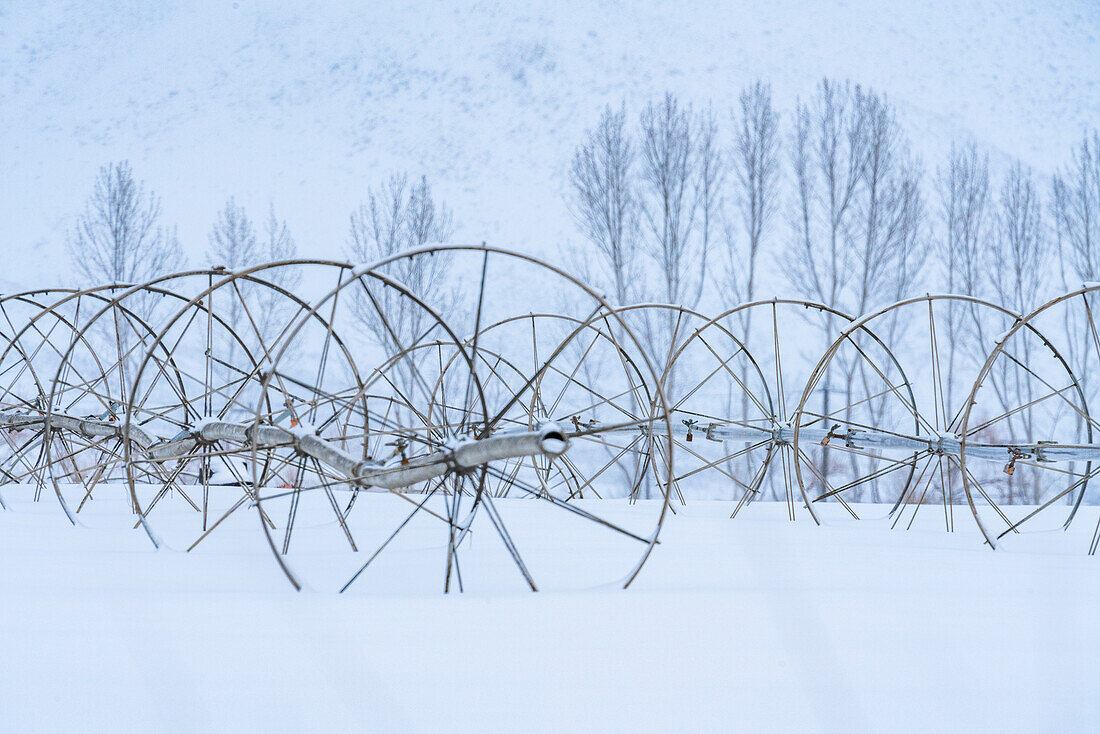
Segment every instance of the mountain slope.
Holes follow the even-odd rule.
[[[456,212],[459,238],[520,247],[551,255],[574,231],[562,199],[570,151],[604,104],[624,98],[633,108],[666,89],[725,111],[743,84],[759,77],[774,82],[778,104],[787,108],[823,75],[849,77],[889,93],[925,162],[933,165],[953,138],[968,137],[1048,171],[1060,163],[1084,127],[1100,120],[1100,5],[1068,0],[1043,4],[925,0],[900,8],[872,1],[692,3],[661,1],[646,3],[472,3],[441,8],[431,1],[361,9],[358,4],[169,4],[47,3],[45,7],[0,5],[0,175],[6,184],[0,207],[5,227],[0,243],[10,253],[9,279],[30,285],[56,280],[65,235],[90,191],[97,167],[112,159],[130,158],[138,175],[162,196],[166,222],[175,223],[193,260],[200,259],[214,214],[231,194],[258,216],[271,200],[308,253],[341,255],[349,212],[392,168],[427,174]]]

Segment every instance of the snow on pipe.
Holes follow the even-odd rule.
[[[503,432],[480,439],[460,441],[428,454],[397,463],[358,459],[312,433],[290,431],[279,426],[207,420],[187,435],[169,440],[155,441],[146,432],[135,426],[130,427],[129,438],[144,450],[150,460],[162,462],[185,456],[202,443],[228,442],[243,445],[255,444],[260,450],[291,446],[296,451],[340,472],[359,485],[387,489],[399,489],[451,473],[471,470],[495,461],[532,456],[557,457],[568,451],[570,443],[559,424],[549,422],[531,431]],[[50,427],[68,430],[89,438],[108,437],[123,438],[126,430],[119,422],[94,419],[80,419],[62,415],[50,415],[48,419]],[[0,411],[0,426],[15,430],[44,425],[48,417]]]
[[[12,430],[18,430],[47,425],[51,428],[65,429],[88,438],[123,438],[124,430],[117,421],[109,421],[93,418],[78,418],[62,415],[31,414],[7,411],[0,411],[0,427]],[[156,440],[138,426],[130,426],[130,440],[142,448],[150,447]]]
[[[296,451],[340,472],[359,485],[387,489],[400,489],[454,472],[464,472],[496,461],[533,456],[557,457],[569,449],[569,442],[558,423],[547,423],[532,431],[503,432],[485,438],[461,441],[425,455],[398,462],[381,462],[358,459],[312,433],[297,433],[277,426],[211,421],[198,428],[194,436],[162,443],[151,447],[148,452],[152,460],[166,460],[184,455],[202,441],[213,443],[223,441],[245,444],[254,442],[258,449],[293,447]]]

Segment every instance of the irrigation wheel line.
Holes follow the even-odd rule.
[[[673,491],[683,504],[691,484],[704,479],[751,490],[739,477],[739,469],[729,466],[732,454],[713,433],[737,425],[753,444],[766,434],[763,424],[772,411],[772,396],[756,360],[740,340],[719,324],[714,324],[710,317],[685,307],[658,303],[645,303],[622,307],[617,313],[622,319],[647,336],[649,356],[659,369],[662,388],[669,402],[672,425],[671,446],[677,458],[677,470],[672,479]],[[747,397],[758,412],[751,416],[732,417],[715,405],[726,400],[731,391]],[[740,449],[732,452],[735,459],[746,452]]]
[[[122,301],[126,294],[139,293],[144,297],[163,299],[180,299],[174,291],[153,286],[115,286],[89,288],[76,293],[51,307],[50,311],[72,310],[76,327],[70,339],[61,343],[60,362],[50,378],[44,410],[47,435],[52,439],[46,443],[44,466],[63,511],[71,523],[77,524],[76,516],[92,498],[97,483],[122,480],[121,432],[118,423],[127,395],[127,366],[142,355],[142,346],[152,341],[156,333],[148,320]],[[63,488],[78,487],[79,504],[73,509],[65,498]],[[166,368],[179,377],[167,355],[162,355]]]
[[[423,325],[413,342],[448,342],[456,354],[447,375],[449,398],[437,401],[430,386],[443,372],[428,359],[422,365],[406,362],[409,385],[422,387],[405,396],[418,410],[403,413],[408,435],[422,436],[421,454],[365,463],[352,474],[329,475],[329,486],[360,497],[348,524],[359,539],[372,532],[371,542],[358,542],[358,554],[334,542],[296,542],[297,552],[283,556],[272,530],[263,524],[271,550],[295,588],[365,589],[384,582],[429,583],[438,578],[445,592],[481,586],[499,578],[502,567],[511,566],[524,586],[533,589],[608,583],[609,577],[594,578],[601,561],[620,565],[610,578],[627,587],[636,577],[655,544],[668,506],[667,490],[644,507],[645,532],[637,531],[639,512],[625,512],[627,499],[566,501],[515,482],[511,497],[495,498],[487,491],[485,480],[509,457],[561,455],[577,439],[606,429],[547,424],[534,432],[505,428],[504,418],[515,404],[529,399],[537,381],[576,343],[576,336],[553,347],[527,381],[500,406],[489,406],[478,371],[480,343],[461,339],[432,302],[440,293],[417,293],[383,273],[402,270],[416,272],[416,258],[446,258],[451,267],[475,272],[476,285],[465,293],[467,309],[451,304],[448,313],[468,315],[470,326],[461,330],[476,336],[493,313],[514,306],[508,285],[550,280],[559,294],[566,291],[584,301],[582,323],[606,317],[620,339],[631,339],[633,348],[641,346],[603,298],[575,278],[530,256],[483,246],[445,245],[419,248],[355,270],[355,277],[315,303],[314,312],[330,309],[342,292],[347,303],[354,292],[376,306],[375,318],[384,325],[397,308],[395,298],[416,312]],[[287,493],[260,487],[257,505],[261,508],[287,498]],[[577,538],[601,543],[599,556],[577,557]],[[285,355],[296,350],[297,325],[275,359],[274,373]],[[416,347],[396,338],[399,354],[413,356]],[[512,445],[544,441],[542,448],[513,451]],[[380,580],[372,567],[389,563],[392,571]],[[400,487],[404,476],[426,476],[431,477]],[[668,431],[667,413],[660,414],[661,430]],[[257,411],[253,431],[263,424],[262,411]],[[339,564],[348,570],[337,577],[330,570]],[[486,458],[473,464],[463,463],[475,454]],[[255,441],[256,456],[270,448]],[[426,415],[433,416],[428,426],[416,425]],[[665,402],[658,385],[656,404]],[[459,375],[454,363],[466,365]],[[390,308],[377,307],[386,298]]]
[[[747,480],[737,483],[745,489],[736,500],[731,517],[735,517],[769,485],[777,495],[779,482],[790,520],[796,519],[796,487],[802,503],[816,523],[818,518],[803,487],[796,484],[793,468],[796,450],[790,412],[787,407],[789,389],[805,384],[805,376],[798,371],[798,351],[807,347],[798,327],[805,329],[806,313],[819,315],[846,325],[854,319],[838,310],[808,300],[771,298],[740,304],[712,318],[698,329],[673,358],[677,362],[685,359],[689,348],[699,350],[700,342],[722,368],[729,383],[726,404],[727,415],[716,415],[705,406],[718,402],[720,396],[699,395],[695,386],[684,392],[690,398],[701,402],[704,407],[695,410],[674,401],[675,408],[684,407],[704,418],[696,430],[712,441],[721,442],[727,461],[738,461]],[[743,352],[745,356],[740,371],[728,369],[728,362]],[[715,370],[703,370],[713,377]]]
[[[895,302],[856,319],[836,337],[814,368],[794,415],[795,441],[799,448],[795,463],[795,476],[802,487],[813,483],[817,501],[867,489],[893,498],[891,513],[897,525],[906,507],[913,507],[914,517],[934,487],[943,501],[945,527],[952,530],[955,479],[954,464],[942,468],[937,462],[938,452],[925,441],[909,446],[905,439],[945,436],[957,419],[957,412],[945,406],[943,388],[959,382],[952,369],[943,370],[940,357],[941,343],[947,340],[935,317],[945,307],[951,315],[970,309],[997,311],[999,307],[974,297],[928,295]],[[907,346],[914,331],[922,324],[928,325],[915,359],[897,353],[897,346],[882,332],[904,332]],[[813,409],[811,397],[819,393],[823,408]]]
[[[59,503],[72,524],[77,524],[76,515],[92,497],[96,484],[122,480],[132,475],[127,444],[136,439],[143,448],[174,433],[193,420],[187,390],[188,377],[176,354],[157,338],[162,313],[187,300],[180,288],[224,277],[221,270],[201,270],[169,275],[147,284],[112,289],[105,293],[93,288],[80,294],[103,306],[89,314],[67,348],[52,381],[46,417],[50,430],[78,444],[80,454],[96,454],[95,462],[83,466],[77,476],[79,504],[74,509],[65,497],[65,490],[72,490],[74,474],[63,470],[59,460],[74,453],[70,450],[59,456],[48,455],[46,465]],[[169,389],[170,400],[144,416],[145,426],[129,433],[124,424],[127,415],[134,409],[132,386],[134,362],[154,360]],[[93,357],[93,369],[73,370],[72,366],[88,356]],[[195,510],[201,509],[186,490],[178,494]],[[225,333],[233,333],[220,317],[211,318]],[[157,471],[143,473],[143,480],[158,479],[164,475]],[[96,332],[114,335],[104,343],[97,344]],[[142,509],[130,496],[130,511],[139,513]],[[52,452],[53,442],[46,445]]]
[[[583,497],[585,482],[568,463],[555,460],[561,457],[540,456],[520,457],[503,461],[485,479],[484,491],[494,498],[507,497],[518,482],[525,488],[519,493],[526,495],[531,488],[567,500]],[[512,363],[502,355],[490,350],[482,339],[479,344],[477,354],[480,378],[487,405],[503,405],[528,379],[527,371]],[[454,345],[440,340],[418,344],[407,351],[416,360],[416,352],[433,351],[438,369],[432,392],[433,413],[457,409],[450,402],[456,394],[447,384],[456,382],[455,373],[462,373],[466,365],[462,354],[454,349]],[[501,424],[517,430],[534,430],[548,421],[536,418],[542,413],[525,401],[515,403],[516,415],[502,419]],[[472,437],[478,435],[480,427],[470,420],[464,427]],[[392,363],[405,359],[404,354],[389,358]],[[539,396],[536,389],[532,394],[532,402],[538,403]],[[471,338],[466,340],[466,348],[470,347]]]
[[[0,357],[1,372],[11,380],[4,383],[3,394],[9,396],[20,393],[33,394],[33,399],[21,398],[22,410],[3,410],[0,421],[11,428],[21,427],[35,431],[25,445],[37,444],[35,495],[36,502],[47,476],[56,483],[59,475],[82,480],[85,474],[95,476],[94,466],[88,464],[88,455],[111,453],[100,437],[93,446],[82,443],[88,436],[70,429],[82,420],[113,421],[123,397],[109,397],[94,390],[92,404],[75,405],[80,399],[71,402],[65,415],[57,415],[58,378],[71,379],[78,385],[95,377],[105,382],[109,371],[103,364],[110,346],[93,344],[84,326],[103,305],[111,303],[116,294],[131,286],[111,285],[82,290],[67,290],[63,296],[37,312],[16,332]],[[146,335],[151,333],[148,325],[130,311],[126,322]],[[15,386],[21,375],[30,375],[33,384]],[[62,498],[62,506],[70,520],[74,520]],[[118,335],[118,329],[110,329],[112,335]],[[67,394],[59,399],[67,402]]]
[[[823,496],[836,495],[866,484],[884,495],[896,497],[891,514],[896,528],[909,513],[908,527],[912,526],[924,505],[942,504],[945,529],[954,530],[954,509],[964,477],[961,462],[963,401],[992,336],[1020,320],[1016,313],[980,298],[957,295],[927,295],[900,301],[861,317],[839,336],[819,362],[804,391],[795,420],[796,438],[805,446],[816,444],[817,462],[808,461],[804,452],[795,464],[798,480],[805,483],[807,466],[824,487]],[[847,385],[837,406],[825,415],[808,407],[811,396],[828,376],[843,375]],[[904,333],[903,352],[897,344],[886,345],[889,336],[874,340],[859,338],[860,330],[873,323],[877,334],[889,333],[895,339]],[[823,471],[821,465],[834,450],[833,471]],[[994,488],[977,485],[977,490],[987,497]],[[887,352],[893,357],[893,367],[882,358]]]
[[[3,424],[0,455],[0,484],[29,483],[35,485],[34,502],[39,501],[43,486],[44,421],[25,422],[24,416],[41,416],[48,389],[48,378],[42,374],[50,369],[40,364],[41,354],[52,359],[54,354],[53,334],[58,328],[63,333],[71,333],[75,327],[65,318],[56,319],[43,331],[41,326],[31,326],[38,316],[49,309],[52,305],[74,293],[76,289],[46,289],[7,295],[0,299],[0,420]],[[0,497],[0,507],[5,505]]]

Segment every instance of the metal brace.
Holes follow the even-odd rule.
[[[840,424],[836,422],[829,430],[820,442],[820,445],[827,446],[830,442],[832,438],[843,438],[847,448],[860,448],[852,442],[859,431],[855,429],[848,429],[842,433],[838,432],[837,429],[840,428]]]
[[[1056,459],[1047,458],[1044,450],[1046,446],[1057,444],[1057,441],[1038,441],[1035,452],[1035,460],[1041,462],[1054,462]]]
[[[409,464],[409,460],[407,454],[407,449],[409,445],[409,440],[402,436],[398,436],[394,441],[385,443],[386,446],[394,446],[395,448],[389,458],[400,455],[401,459],[401,465],[404,466]]]
[[[820,440],[820,446],[826,446],[830,443],[831,439],[835,437],[839,437],[839,433],[836,433],[837,429],[840,428],[840,424],[836,423],[831,426],[825,436]]]
[[[591,429],[599,423],[596,419],[592,419],[586,422],[582,421],[579,416],[576,415],[569,417],[574,426],[575,430],[579,431]]]

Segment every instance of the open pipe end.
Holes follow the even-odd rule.
[[[570,443],[566,437],[564,431],[560,425],[556,423],[549,423],[543,425],[540,430],[541,436],[540,435],[539,446],[544,454],[552,456],[559,456],[563,454],[568,450]]]

